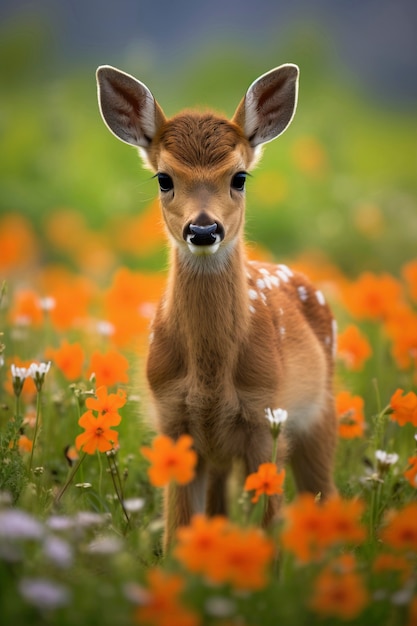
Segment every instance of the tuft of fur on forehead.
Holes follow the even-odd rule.
[[[166,122],[159,137],[160,145],[165,149],[178,161],[189,167],[216,167],[226,160],[239,144],[246,145],[249,151],[249,144],[237,126],[225,119],[210,113],[199,114],[191,111],[179,114]]]

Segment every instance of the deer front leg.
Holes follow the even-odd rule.
[[[335,412],[331,405],[322,415],[320,419],[307,430],[291,434],[290,459],[294,477],[298,491],[307,491],[325,498],[336,492],[333,477],[333,459],[337,441],[337,432]]]

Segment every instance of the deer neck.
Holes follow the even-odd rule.
[[[249,305],[244,246],[239,239],[231,251],[220,261],[210,257],[193,259],[188,258],[177,249],[173,250],[173,256],[168,283],[166,306],[166,322],[181,339],[181,343],[185,348],[186,360],[197,374],[209,376],[211,380],[231,373],[244,337],[246,336],[249,324]]]

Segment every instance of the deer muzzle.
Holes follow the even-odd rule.
[[[196,246],[211,246],[215,244],[220,244],[224,237],[224,230],[221,225],[216,222],[212,224],[203,226],[190,223],[184,230],[184,238],[187,243]]]

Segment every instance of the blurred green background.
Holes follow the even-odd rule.
[[[308,253],[336,264],[349,277],[366,270],[398,272],[400,266],[417,253],[416,161],[417,83],[416,6],[412,1],[310,2],[211,2],[208,6],[183,2],[131,2],[127,0],[111,3],[68,1],[10,2],[3,0],[0,11],[0,145],[0,217],[12,213],[27,217],[39,241],[35,262],[40,264],[58,260],[74,265],[77,259],[50,242],[48,220],[63,210],[78,217],[84,245],[109,249],[118,237],[117,255],[102,266],[106,274],[120,263],[149,270],[164,267],[164,246],[160,241],[149,251],[145,244],[150,233],[137,228],[137,239],[123,246],[123,221],[148,212],[158,187],[149,172],[143,169],[134,150],[116,140],[105,128],[98,113],[94,72],[98,64],[108,63],[127,71],[146,83],[169,115],[186,106],[214,107],[230,116],[249,84],[260,74],[284,62],[298,63],[301,69],[299,107],[291,128],[279,139],[266,147],[263,160],[248,183],[247,236],[281,261],[296,259]],[[155,209],[146,222],[146,229],[159,228]],[[68,236],[77,237],[77,227]]]

